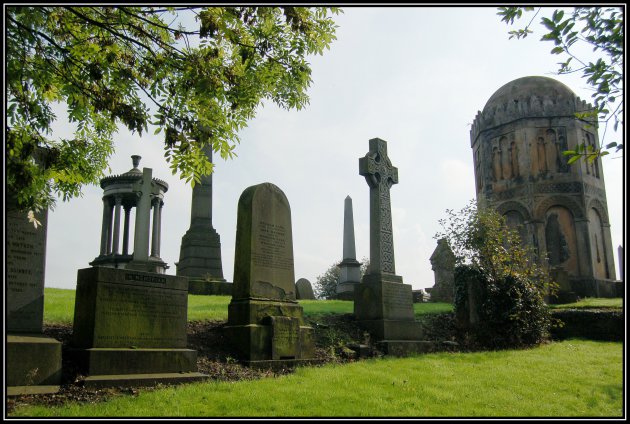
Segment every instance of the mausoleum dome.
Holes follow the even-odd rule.
[[[575,112],[587,110],[591,106],[578,98],[572,90],[562,83],[552,78],[539,76],[528,76],[511,81],[500,88],[492,95],[475,121],[475,131],[477,135],[482,131],[512,122],[519,119],[528,118],[544,118],[574,116]]]

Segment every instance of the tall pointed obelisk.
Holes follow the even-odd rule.
[[[179,261],[176,265],[176,275],[189,277],[189,292],[196,294],[229,294],[222,285],[217,283],[225,283],[222,267],[220,243],[220,236],[212,226],[212,175],[208,175],[201,178],[201,182],[194,186],[192,195],[191,222],[190,228],[182,238]],[[212,160],[212,146],[208,145],[203,149],[210,161]]]
[[[355,242],[353,216],[352,200],[350,196],[347,196],[344,203],[344,219],[343,242],[343,260],[339,265],[340,273],[336,291],[338,299],[349,300],[354,300],[354,285],[360,283],[360,267],[361,263],[356,260]]]

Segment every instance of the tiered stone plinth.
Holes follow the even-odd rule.
[[[364,276],[363,281],[355,286],[354,313],[358,323],[370,333],[382,347],[385,353],[396,355],[404,355],[412,353],[426,352],[428,342],[423,341],[424,331],[421,323],[415,321],[414,316],[411,285],[403,284],[401,277],[393,275],[377,275],[369,274]]]
[[[188,286],[185,278],[146,272],[99,267],[78,270],[72,346],[68,353],[76,361],[85,376],[84,385],[93,387],[150,385],[158,382],[169,384],[200,380],[208,376],[198,373],[196,364],[197,352],[186,348],[187,342],[186,330]]]
[[[232,301],[228,308],[229,320],[225,330],[245,363],[250,366],[275,368],[298,365],[305,363],[312,363],[315,355],[313,328],[304,324],[303,308],[295,302],[264,299],[242,299]]]

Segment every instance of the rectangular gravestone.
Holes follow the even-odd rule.
[[[97,387],[153,384],[157,382],[174,383],[199,380],[206,377],[197,372],[197,352],[187,348],[187,310],[188,288],[187,278],[141,271],[103,267],[79,269],[76,293],[72,347],[72,353],[87,376],[85,385]]]
[[[26,212],[11,207],[13,201],[6,199],[9,206],[6,211],[6,279],[5,286],[7,315],[6,319],[7,343],[6,347],[7,363],[7,377],[8,395],[40,393],[53,393],[58,391],[61,378],[61,343],[42,334],[44,305],[44,284],[47,224],[47,211],[36,215],[42,225],[37,227],[28,221]]]
[[[228,309],[228,324],[225,329],[232,344],[239,356],[247,365],[259,367],[287,366],[312,361],[314,357],[313,329],[305,324],[302,307],[296,301],[293,258],[292,231],[290,209],[287,198],[276,185],[264,183],[246,189],[239,198],[234,268],[233,294]]]

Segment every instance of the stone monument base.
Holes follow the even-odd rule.
[[[68,355],[78,366],[80,371],[87,376],[83,380],[85,387],[138,386],[146,386],[158,383],[169,384],[197,381],[209,377],[197,372],[197,351],[188,349],[140,348],[96,348],[82,349],[74,348],[68,350]]]
[[[240,358],[245,364],[255,366],[275,366],[271,361],[280,361],[286,364],[277,363],[283,367],[300,361],[315,359],[315,348],[313,328],[304,325],[303,308],[295,302],[288,302],[257,299],[238,299],[231,302],[228,308],[228,324],[225,329],[228,338],[232,343]]]
[[[415,321],[414,315],[411,285],[403,284],[401,277],[393,275],[369,274],[363,277],[362,283],[355,286],[354,312],[358,324],[367,330],[386,354],[397,356],[404,356],[414,353],[422,353],[433,349],[433,344],[424,340],[424,328],[421,323]]]
[[[8,395],[35,394],[55,393],[59,391],[62,373],[62,343],[56,340],[39,334],[8,334],[6,340],[6,382]]]
[[[360,282],[345,282],[337,285],[335,299],[342,300],[349,300],[354,301],[354,292],[355,286]]]
[[[218,280],[214,281],[212,280],[189,278],[189,288],[188,290],[189,294],[202,295],[226,295],[231,296],[233,284],[224,280]]]

